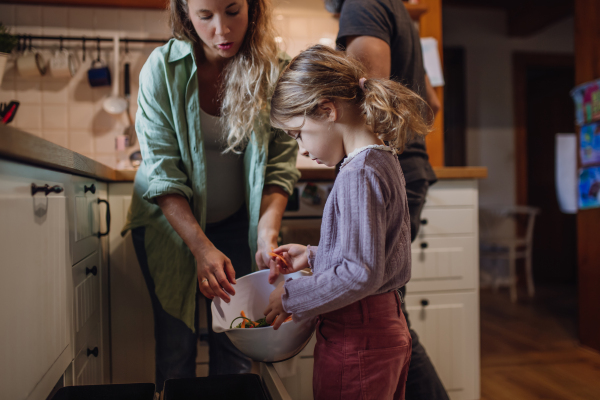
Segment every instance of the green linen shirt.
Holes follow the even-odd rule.
[[[167,194],[180,194],[189,201],[193,213],[203,230],[206,222],[206,165],[200,115],[199,93],[196,63],[192,43],[173,39],[165,45],[154,50],[141,70],[139,83],[138,108],[135,125],[143,160],[135,178],[132,200],[122,235],[137,227],[145,227],[145,245],[150,273],[154,281],[156,294],[165,311],[184,322],[194,331],[195,301],[197,280],[196,261],[188,247],[166,219],[156,201],[157,197]],[[245,194],[249,217],[249,245],[253,256],[257,250],[257,231],[263,189],[264,185],[277,185],[290,195],[300,175],[296,167],[297,143],[281,131],[270,127],[268,110],[264,110],[255,123],[250,140],[244,151],[244,166]],[[282,66],[290,60],[285,54],[281,60]],[[252,257],[253,269],[257,269],[255,261]]]

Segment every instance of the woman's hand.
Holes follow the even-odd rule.
[[[235,284],[235,272],[229,259],[212,244],[203,231],[193,215],[188,200],[179,194],[167,194],[157,198],[157,202],[169,223],[190,249],[197,262],[197,273],[200,290],[207,298],[211,299],[217,296],[227,302],[231,301],[229,295],[234,295],[235,291],[230,283]]]
[[[264,312],[266,319],[267,323],[271,324],[275,319],[274,329],[277,330],[285,320],[285,319],[291,315],[284,310],[281,297],[285,291],[284,286],[284,282],[281,282],[276,288],[270,295],[269,300],[269,304]]]
[[[197,263],[197,270],[200,292],[209,299],[213,299],[216,295],[228,304],[230,301],[230,295],[235,295],[235,290],[232,285],[236,283],[235,276],[235,271],[229,259],[211,243],[198,252],[195,256]]]
[[[274,249],[273,252],[280,255],[285,259],[287,263],[284,263],[280,258],[275,258],[277,268],[281,273],[286,274],[296,272],[309,267],[307,253],[307,247],[299,244],[286,244]]]
[[[273,248],[277,246],[277,243],[275,238],[271,240],[266,240],[259,238],[257,251],[255,255],[255,259],[259,270],[270,269],[270,273],[268,279],[269,283],[274,283],[279,275],[279,270],[278,270],[275,262],[269,254]]]

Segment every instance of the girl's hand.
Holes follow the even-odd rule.
[[[235,290],[232,285],[236,283],[235,276],[235,271],[230,260],[211,243],[195,256],[197,263],[197,272],[200,290],[208,299],[212,299],[216,296],[220,298],[227,303],[231,302],[229,297],[235,295]]]
[[[270,295],[269,300],[269,304],[263,314],[266,316],[266,320],[270,325],[275,319],[275,323],[273,327],[276,331],[285,320],[285,319],[291,315],[291,314],[284,311],[281,297],[285,291],[284,288],[284,282],[281,282],[276,288]]]
[[[255,259],[259,270],[270,269],[270,273],[268,279],[269,283],[273,284],[278,277],[280,272],[277,268],[277,264],[269,254],[271,251],[271,249],[277,246],[276,238],[270,241],[259,238],[257,251],[255,255]]]
[[[273,250],[273,253],[281,255],[286,260],[287,264],[277,257],[273,257],[276,263],[278,269],[281,273],[286,274],[296,272],[309,267],[307,253],[306,254],[307,247],[299,244],[285,244]]]

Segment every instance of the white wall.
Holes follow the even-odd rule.
[[[473,9],[457,7],[443,7],[443,30],[444,46],[464,46],[466,56],[467,108],[467,164],[474,166],[488,166],[489,178],[480,181],[480,204],[484,206],[489,205],[507,205],[514,204],[516,195],[513,102],[512,53],[516,51],[524,51],[554,53],[573,53],[573,18],[569,17],[551,26],[545,30],[527,39],[509,38],[506,34],[506,13],[498,10]]]
[[[20,105],[17,115],[11,125],[80,153],[112,167],[116,167],[115,136],[122,134],[128,123],[124,115],[115,117],[104,112],[101,105],[111,91],[110,87],[90,88],[87,79],[87,71],[96,55],[95,43],[87,42],[87,60],[82,63],[76,75],[70,79],[58,79],[48,75],[36,78],[26,78],[19,76],[14,65],[14,59],[8,62],[6,72],[0,88],[0,102],[19,101]],[[12,33],[35,35],[105,37],[116,34],[131,38],[169,38],[168,17],[166,11],[111,8],[36,6],[24,5],[0,4],[0,21],[10,28]],[[306,47],[319,41],[332,45],[338,30],[338,22],[325,11],[320,0],[279,0],[275,12],[275,24],[281,36],[281,47],[293,56]],[[138,75],[148,56],[156,45],[130,44],[130,53],[126,56],[121,50],[121,65],[128,60],[131,64],[132,106],[131,113],[135,116],[137,105]],[[103,42],[102,58],[113,70],[112,57],[112,43]],[[58,42],[33,42],[34,46],[43,46],[44,53],[48,58],[58,46]],[[78,59],[82,61],[81,41],[67,44],[76,50]],[[121,84],[123,75],[121,66]]]

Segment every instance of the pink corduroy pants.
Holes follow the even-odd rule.
[[[341,309],[319,316],[316,329],[317,341],[314,353],[313,390],[315,400],[350,400],[354,399],[369,400],[404,399],[406,382],[411,352],[411,337],[400,306],[400,299],[396,291],[367,297]]]

